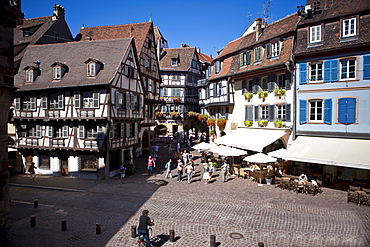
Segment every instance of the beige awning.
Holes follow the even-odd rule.
[[[215,143],[224,145],[258,152],[262,152],[263,148],[269,145],[282,137],[286,135],[289,136],[291,131],[287,130],[263,129],[261,128],[257,129],[243,128],[239,128],[219,138],[214,141]]]
[[[305,162],[322,164],[355,168],[362,169],[370,169],[370,140],[335,138],[313,137],[299,136],[287,150],[282,158],[286,160],[298,161]]]

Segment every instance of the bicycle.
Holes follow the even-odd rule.
[[[137,242],[139,247],[146,247],[147,245],[146,238],[145,240],[144,234],[142,234],[138,237],[138,241]],[[150,226],[148,229],[148,234],[149,244],[150,246],[150,241],[152,237],[152,229]]]

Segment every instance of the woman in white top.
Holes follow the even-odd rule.
[[[205,163],[203,165],[203,172],[204,170],[203,176],[204,181],[205,179],[205,184],[208,184],[209,182],[210,177],[208,165],[209,164]]]
[[[188,183],[189,185],[190,181],[192,174],[193,168],[191,162],[188,162],[187,166],[185,168],[188,178]]]

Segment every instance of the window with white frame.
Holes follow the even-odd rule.
[[[84,139],[85,137],[85,126],[83,124],[79,124],[78,127],[78,138],[80,139]]]
[[[171,61],[171,65],[173,66],[177,66],[178,62],[178,59],[176,58],[172,58]]]
[[[100,94],[97,92],[84,92],[83,95],[83,108],[99,108],[100,102]]]
[[[15,110],[21,110],[21,101],[19,97],[16,97],[15,100]]]
[[[31,69],[27,70],[26,71],[26,82],[33,82],[34,74],[33,72],[35,72]]]
[[[30,96],[25,96],[23,100],[23,110],[28,111],[36,111],[36,97]]]
[[[341,69],[341,79],[355,79],[356,77],[356,60],[355,58],[351,58],[349,59],[345,59],[340,61]]]
[[[172,74],[171,77],[171,81],[177,81],[175,82],[180,81],[180,74]]]
[[[342,26],[343,30],[342,31],[342,35],[343,37],[352,36],[357,34],[356,29],[356,18],[351,18],[343,20]]]
[[[218,74],[221,72],[222,62],[219,60],[218,59],[215,63],[215,73]]]
[[[261,119],[268,119],[268,111],[269,107],[268,105],[264,105],[262,106],[261,107]]]
[[[170,89],[172,90],[172,96],[175,97],[180,97],[180,88],[174,88]]]
[[[310,100],[309,103],[309,118],[310,122],[323,122],[323,100]]]
[[[47,109],[48,107],[48,100],[47,96],[42,96],[41,99],[41,108],[43,109]]]
[[[286,105],[277,105],[277,118],[280,119],[286,119]]]
[[[28,137],[35,138],[41,138],[41,125],[32,125],[34,126],[30,126],[28,130]]]
[[[57,79],[57,80],[61,79],[61,68],[60,66],[57,66],[53,67],[53,79]]]
[[[55,130],[55,137],[58,138],[68,138],[68,127],[69,129],[68,125],[62,125],[58,126]]]
[[[94,77],[92,76],[96,76],[96,64],[92,62],[90,63],[88,63],[87,66],[87,76]]]
[[[317,26],[310,27],[310,43],[313,43],[322,41],[321,34],[321,25],[317,25]]]
[[[266,90],[268,89],[268,77],[262,77],[261,82],[261,89],[265,91]]]
[[[49,108],[52,109],[63,109],[64,107],[64,95],[62,94],[52,94],[51,96],[50,94],[50,99]]]
[[[276,43],[272,43],[271,50],[271,56],[274,57],[279,56],[280,54],[280,46],[279,42],[274,42]]]
[[[310,66],[310,82],[319,82],[323,81],[323,63],[321,62],[317,63],[311,63]]]
[[[286,77],[285,74],[281,74],[277,76],[277,86],[280,88],[284,88],[285,86],[285,81]]]
[[[80,108],[81,106],[81,96],[80,92],[75,92],[74,95],[74,104],[75,108]]]
[[[258,47],[254,49],[254,54],[255,56],[254,55],[255,62],[261,61],[262,59],[262,47]]]

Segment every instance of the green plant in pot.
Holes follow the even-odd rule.
[[[281,128],[284,127],[283,121],[279,119],[275,119],[277,120],[274,120],[274,123],[277,128]]]
[[[280,96],[284,96],[286,94],[286,90],[281,88],[278,88],[274,89],[274,91],[275,95]]]
[[[260,98],[266,98],[268,96],[268,92],[260,90],[256,93],[258,94]]]
[[[247,99],[252,99],[253,97],[253,93],[249,92],[247,92],[243,94],[246,100]]]
[[[258,125],[261,127],[265,127],[266,126],[268,121],[264,119],[262,119],[258,121]]]
[[[245,119],[244,124],[246,127],[251,127],[253,125],[253,121],[247,120],[246,121]]]

